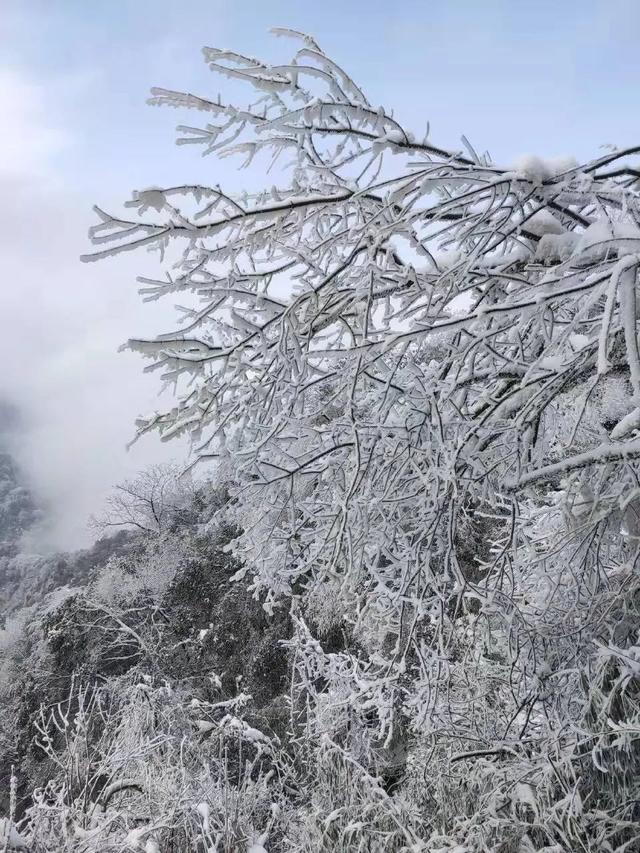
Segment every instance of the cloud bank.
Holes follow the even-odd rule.
[[[54,162],[59,154],[73,155],[74,140],[68,132],[48,124],[47,99],[52,93],[14,69],[0,67],[0,113],[5,124],[0,139],[0,250],[3,278],[0,301],[3,330],[0,339],[0,397],[20,408],[24,427],[13,437],[17,458],[33,490],[48,511],[48,525],[40,537],[39,548],[68,548],[84,544],[91,538],[86,526],[88,515],[97,511],[111,487],[151,461],[183,455],[181,448],[166,447],[151,437],[127,452],[124,445],[133,437],[135,415],[155,407],[158,381],[142,375],[138,358],[116,352],[119,345],[132,333],[153,333],[164,325],[163,308],[142,307],[136,291],[135,275],[141,271],[139,257],[86,268],[77,258],[87,248],[86,231],[92,220],[89,197],[62,180]]]

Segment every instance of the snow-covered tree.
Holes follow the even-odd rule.
[[[196,488],[194,483],[187,478],[180,476],[182,472],[172,465],[152,465],[139,473],[135,477],[116,486],[111,495],[107,498],[104,512],[93,520],[93,527],[101,533],[110,532],[110,528],[129,528],[149,532],[160,533],[180,521],[181,517],[192,505]]]
[[[233,518],[242,531],[234,547],[267,611],[294,602],[298,628],[295,665],[309,746],[320,763],[330,738],[346,762],[374,780],[402,754],[404,785],[415,783],[427,827],[396,842],[475,850],[630,850],[638,814],[639,665],[640,359],[638,339],[640,243],[640,172],[633,159],[640,149],[612,150],[587,163],[529,157],[501,166],[463,140],[459,151],[416,135],[365,93],[310,37],[279,29],[302,44],[291,60],[273,66],[228,50],[204,49],[210,69],[255,91],[255,99],[244,108],[215,98],[154,88],[151,103],[205,113],[205,127],[180,126],[180,143],[201,144],[206,154],[240,155],[266,175],[263,189],[232,196],[216,185],[155,188],[134,192],[126,216],[97,211],[90,261],[145,247],[159,250],[170,265],[165,279],[141,279],[144,299],[181,298],[178,328],[150,339],[129,341],[177,391],[176,405],[138,421],[140,434],[156,428],[166,438],[187,433],[198,459],[215,459],[234,487]],[[344,640],[329,652],[323,639],[332,632]]]

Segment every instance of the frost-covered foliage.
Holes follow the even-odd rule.
[[[154,465],[141,472],[136,477],[117,486],[107,499],[105,511],[99,516],[92,519],[93,525],[100,533],[109,532],[110,528],[136,529],[146,532],[160,533],[174,528],[181,523],[188,522],[187,516],[193,511],[193,502],[197,489],[194,483],[185,476],[181,476],[182,472],[173,465]]]
[[[8,784],[0,790],[4,812],[0,829],[21,840],[32,853],[143,850],[182,851],[187,849],[230,851],[244,849],[250,841],[281,835],[294,810],[277,808],[292,772],[289,754],[279,748],[288,717],[285,695],[288,687],[287,652],[278,641],[290,635],[287,615],[269,622],[261,606],[244,588],[229,581],[239,565],[222,550],[232,531],[221,522],[213,523],[225,498],[220,490],[209,487],[206,494],[196,494],[172,531],[135,533],[127,553],[113,556],[73,590],[66,589],[12,616],[0,634],[0,774]]]
[[[639,627],[640,365],[637,294],[640,259],[640,174],[632,159],[640,149],[613,150],[588,163],[526,159],[499,167],[465,141],[461,152],[415,136],[387,110],[370,103],[359,86],[308,37],[279,31],[302,41],[291,61],[272,66],[227,50],[204,49],[211,69],[256,91],[247,107],[157,88],[151,102],[204,113],[205,127],[181,126],[179,143],[202,144],[205,153],[239,154],[269,175],[263,190],[232,197],[216,186],[176,186],[135,192],[123,217],[97,210],[92,260],[144,247],[161,250],[173,264],[165,279],[141,281],[145,299],[180,298],[181,324],[156,338],[130,341],[178,391],[175,406],[140,420],[140,431],[191,435],[198,458],[216,458],[233,487],[232,519],[241,531],[233,546],[248,581],[269,612],[294,607],[292,715],[301,733],[292,732],[312,803],[299,811],[306,833],[288,836],[289,850],[606,851],[637,850],[640,791]]]
[[[42,514],[26,484],[23,474],[19,470],[12,452],[15,436],[21,428],[19,410],[0,398],[0,559],[13,556],[17,553],[21,536],[31,527],[41,520]]]
[[[11,558],[17,554],[19,547],[20,537],[33,525],[39,520],[40,514],[29,491],[21,481],[12,454],[4,448],[0,448],[0,559]]]
[[[37,573],[41,561],[24,553],[23,542],[24,536],[42,520],[43,514],[27,485],[23,474],[16,463],[13,452],[13,439],[19,427],[19,416],[17,410],[0,399],[0,612],[3,619],[17,606],[24,604],[24,579]]]
[[[47,713],[42,712],[36,724],[39,747],[58,769],[55,778],[36,793],[25,817],[30,847],[33,851],[139,850],[154,853],[159,850],[207,850],[234,851],[249,838],[265,836],[279,826],[281,815],[286,815],[273,800],[269,781],[274,775],[278,741],[244,722],[234,713],[242,702],[205,702],[176,691],[169,684],[155,685],[150,676],[119,680],[89,692],[79,688]]]

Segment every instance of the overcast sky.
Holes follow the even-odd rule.
[[[93,202],[109,208],[144,186],[199,181],[240,188],[247,175],[231,173],[229,161],[203,160],[195,147],[175,147],[173,129],[183,116],[144,105],[152,84],[208,94],[225,87],[203,64],[199,50],[205,43],[275,60],[289,55],[293,45],[268,35],[270,26],[286,26],[310,32],[329,54],[348,69],[376,104],[392,107],[414,132],[423,133],[428,120],[433,141],[456,147],[461,134],[504,164],[524,155],[594,157],[602,144],[628,145],[640,142],[639,0],[521,0],[463,0],[447,3],[424,0],[179,0],[0,0],[0,237],[2,317],[0,395],[21,405],[28,425],[18,438],[18,452],[32,483],[51,510],[50,546],[70,547],[87,542],[86,520],[115,483],[150,462],[185,453],[149,438],[126,454],[136,414],[158,407],[156,379],[142,376],[138,358],[116,353],[125,338],[164,330],[169,306],[141,305],[134,276],[151,270],[147,255],[130,256],[89,266],[80,264]]]

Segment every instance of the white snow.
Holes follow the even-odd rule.
[[[0,844],[7,845],[9,849],[29,851],[29,847],[25,839],[15,827],[13,823],[6,818],[0,818]]]
[[[210,808],[208,803],[203,801],[196,806],[196,810],[202,819],[203,828],[205,832],[210,832]]]
[[[158,187],[150,187],[133,193],[133,201],[127,203],[127,206],[140,206],[141,213],[150,207],[158,212],[162,211],[166,203],[165,193]]]
[[[525,154],[517,158],[512,167],[515,172],[536,183],[542,183],[547,180],[573,168],[577,165],[577,161],[573,158],[568,156],[544,159],[536,155],[530,154]]]
[[[145,826],[137,827],[129,831],[124,840],[124,845],[131,850],[138,851],[144,850],[143,843],[143,839],[149,832],[149,827]]]
[[[536,246],[535,259],[539,261],[564,261],[572,255],[580,240],[580,235],[572,231],[561,233],[544,233]]]
[[[250,726],[242,720],[232,715],[227,715],[221,720],[221,725],[241,732],[244,739],[257,743],[270,744],[271,742],[270,738],[258,729]]]
[[[611,439],[616,440],[622,438],[634,430],[640,429],[640,408],[635,408],[621,420],[616,425],[611,432]]]
[[[523,222],[523,227],[527,230],[539,236],[550,234],[559,235],[565,233],[565,229],[556,216],[546,209],[542,209],[531,216]]]
[[[596,250],[604,251],[608,248],[615,247],[619,255],[632,253],[640,251],[640,228],[633,223],[598,220],[585,229],[576,244],[574,254],[581,254]]]
[[[268,853],[264,845],[265,845],[268,835],[266,832],[249,842],[249,846],[247,848],[247,853]]]

